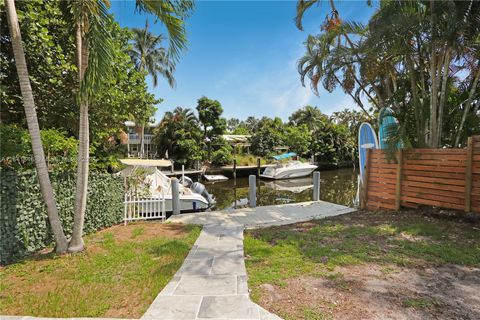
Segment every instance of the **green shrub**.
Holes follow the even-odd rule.
[[[52,244],[53,239],[49,225],[45,206],[40,193],[38,181],[35,171],[27,171],[19,172],[9,169],[0,169],[0,264],[10,263],[28,254],[32,253]],[[95,231],[121,222],[123,217],[123,183],[120,177],[107,174],[92,172],[89,177],[88,200],[85,219],[84,232],[87,234]],[[51,173],[50,176],[54,190],[61,220],[66,234],[70,235],[73,227],[75,180],[74,173]]]
[[[217,150],[212,153],[212,164],[217,165],[225,165],[231,163],[233,160],[232,151],[231,147],[227,145],[223,145]]]

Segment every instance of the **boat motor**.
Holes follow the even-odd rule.
[[[209,204],[209,206],[211,206],[216,203],[214,197],[210,194],[208,192],[206,188],[202,183],[198,182],[194,182],[191,186],[190,190],[191,189],[194,192],[199,194],[205,197],[207,200]]]
[[[190,178],[186,176],[182,176],[184,177],[180,178],[180,182],[184,187],[188,187],[192,186],[193,182],[194,181]]]

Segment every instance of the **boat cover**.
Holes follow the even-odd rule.
[[[272,157],[276,160],[280,160],[285,159],[296,156],[297,154],[293,152],[289,152],[291,153],[285,153],[280,155],[274,156]]]

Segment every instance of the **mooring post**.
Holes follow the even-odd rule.
[[[236,176],[236,158],[234,158],[233,163],[233,169],[234,187],[233,189],[234,193],[234,209],[238,208],[237,207],[236,189],[237,185]]]
[[[256,206],[256,176],[254,175],[250,175],[249,178],[249,205],[251,208],[255,208]]]
[[[313,176],[313,201],[319,201],[320,199],[320,172],[318,171],[314,171]]]
[[[175,172],[174,171],[174,163],[175,162],[171,161],[171,173]]]
[[[174,178],[171,179],[172,195],[172,213],[175,214],[180,214],[180,198],[179,187],[179,183],[178,179],[174,177]]]
[[[182,165],[182,177],[181,181],[183,185],[185,182],[185,169],[183,163]]]
[[[260,177],[261,166],[261,162],[260,158],[257,158],[257,177]]]

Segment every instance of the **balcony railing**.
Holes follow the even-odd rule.
[[[135,134],[130,134],[128,135],[129,143],[132,144],[136,144],[140,143],[141,137],[139,134],[133,133]],[[144,134],[144,143],[146,144],[150,144],[153,137],[153,135],[151,134]]]

